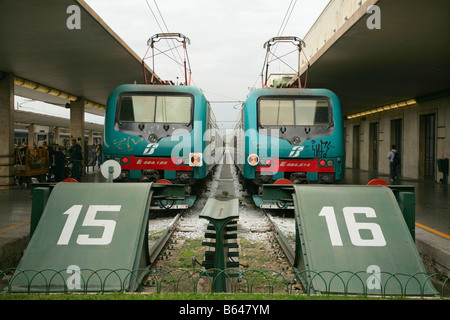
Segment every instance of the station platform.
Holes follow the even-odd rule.
[[[429,273],[440,272],[450,276],[450,233],[449,186],[428,181],[404,180],[395,183],[415,187],[415,193],[416,203],[415,207],[416,217],[415,239],[417,248]],[[10,189],[0,190],[0,270],[4,271],[10,268],[14,268],[20,260],[29,242],[32,200],[31,195],[31,189],[23,185],[16,186]],[[389,176],[381,176],[376,173],[347,168],[345,178],[340,184],[357,185],[366,185],[370,180],[378,178],[389,182]],[[99,169],[90,167],[89,171],[82,176],[82,182],[93,183],[106,183],[107,181],[101,174]],[[230,183],[231,178],[221,182]],[[219,191],[221,183],[219,178]],[[72,197],[78,197],[75,193]]]

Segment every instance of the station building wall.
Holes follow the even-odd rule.
[[[438,158],[450,158],[450,95],[430,100],[420,99],[414,104],[408,106],[375,113],[363,117],[344,120],[346,140],[346,167],[351,168],[356,168],[369,171],[373,170],[382,175],[389,175],[389,162],[387,155],[392,144],[398,145],[402,161],[401,160],[400,176],[407,179],[428,180],[434,180],[438,182],[443,178],[443,174],[438,170]]]

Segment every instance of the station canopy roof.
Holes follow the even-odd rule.
[[[91,101],[94,106],[105,105],[108,95],[116,86],[126,83],[143,83],[142,57],[137,56],[123,40],[118,37],[96,13],[83,0],[44,0],[40,1],[30,0],[0,1],[0,72],[12,73],[16,78],[29,80],[33,84],[28,86],[15,84],[15,95],[63,106],[70,100],[45,93],[46,89],[39,91],[31,88],[36,84]],[[79,29],[68,29],[67,22],[75,11],[67,11],[72,4],[80,9]],[[86,112],[103,115],[105,110],[87,105]],[[149,67],[145,66],[148,78],[152,72]]]
[[[370,29],[366,26],[369,15],[362,6],[327,43],[324,47],[317,52],[310,61],[307,87],[312,88],[327,88],[335,92],[340,98],[345,116],[358,112],[419,97],[423,99],[450,94],[450,20],[448,16],[450,9],[450,1],[446,0],[425,1],[421,0],[380,0],[375,3],[380,9],[381,29]],[[303,68],[301,72],[304,81],[307,68]],[[313,49],[306,44],[306,52]]]

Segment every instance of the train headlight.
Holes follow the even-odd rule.
[[[154,143],[158,141],[158,139],[157,135],[153,134],[150,134],[148,138],[148,140],[149,142]]]
[[[299,145],[301,143],[301,139],[298,137],[296,136],[291,139],[291,143],[294,145]]]
[[[269,158],[260,158],[259,160],[259,164],[262,166],[271,166],[272,162],[273,161]]]
[[[252,166],[256,166],[259,162],[259,156],[255,154],[250,154],[247,159],[247,162]]]
[[[333,167],[334,165],[334,161],[331,159],[328,160],[322,159],[319,161],[319,165],[322,167]]]

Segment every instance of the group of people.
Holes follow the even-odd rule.
[[[71,139],[71,146],[68,151],[69,160],[72,165],[71,169],[71,173],[70,177],[80,182],[81,180],[81,173],[82,167],[83,153],[81,145],[78,143],[76,139]],[[66,156],[63,152],[61,147],[57,146],[54,151],[46,145],[48,144],[44,141],[42,144],[42,148],[45,148],[49,150],[49,154],[50,156],[54,155],[54,173],[55,181],[58,182],[62,181],[66,178],[65,171]],[[96,142],[96,161],[100,167],[101,161],[101,149],[100,145]]]
[[[72,162],[71,178],[78,180],[76,181],[81,181],[81,172],[83,156],[82,148],[75,139],[71,139],[71,146],[69,150],[69,157],[71,164]],[[95,161],[98,165],[99,169],[101,164],[101,145],[96,142],[95,145]]]
[[[54,163],[53,172],[56,183],[62,181],[66,178],[65,168],[66,160],[66,156],[63,151],[61,146],[56,146],[55,150],[47,145],[46,141],[43,141],[41,147],[49,150],[49,155],[50,157],[54,156]],[[71,147],[69,150],[69,159],[72,164],[71,177],[77,180],[77,181],[81,181],[81,164],[83,156],[81,147],[74,138],[71,141]]]

